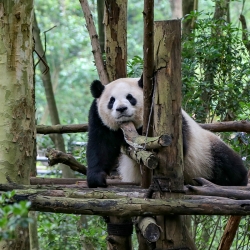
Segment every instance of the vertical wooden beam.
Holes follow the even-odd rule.
[[[106,68],[108,76],[109,81],[113,81],[119,78],[127,77],[127,9],[127,0],[105,0],[105,16],[104,20],[105,30],[105,36]],[[109,236],[107,237],[108,245],[108,250],[127,250],[132,249],[132,243],[131,234],[127,233],[130,231],[132,232],[133,227],[131,218],[125,218],[110,216],[109,219],[108,230]],[[124,228],[123,232],[118,232],[121,228]]]
[[[127,76],[126,66],[127,62],[127,0],[106,0],[105,3],[106,4],[105,9],[105,19],[104,23],[105,27],[105,35],[106,35],[105,39],[106,45],[105,43],[106,61],[106,68],[109,80],[112,81]]]
[[[155,67],[156,73],[155,77],[154,102],[154,125],[153,132],[154,136],[162,134],[170,134],[172,137],[172,144],[159,150],[158,154],[159,162],[159,167],[154,170],[154,181],[158,183],[164,190],[169,190],[166,192],[156,191],[156,197],[165,199],[176,198],[181,198],[184,183],[183,178],[182,126],[181,111],[181,20],[164,21],[155,22]],[[170,216],[157,216],[157,224],[161,227],[163,231],[160,238],[156,244],[156,249],[182,248],[187,247],[193,250],[196,249],[194,245],[188,241],[188,233],[185,224],[184,216],[179,216],[174,215]]]
[[[152,103],[153,87],[153,82],[154,62],[153,57],[154,59],[154,0],[144,0],[144,9],[143,13],[144,23],[144,39],[143,52],[144,56],[143,75],[144,110],[143,123],[143,135],[152,136],[152,122],[149,123],[151,107]],[[143,165],[142,168],[142,188],[148,188],[151,183],[151,170]]]
[[[143,15],[144,25],[143,48],[143,56],[144,60],[143,69],[143,89],[144,101],[143,122],[143,135],[152,136],[152,117],[151,110],[153,90],[153,86],[154,58],[154,0],[144,0],[144,6]],[[142,188],[149,188],[151,183],[152,175],[152,171],[144,165],[141,165],[142,182],[141,183]],[[144,250],[148,249],[149,245],[142,235],[140,231],[141,230],[137,230],[137,234],[139,245],[138,250]]]

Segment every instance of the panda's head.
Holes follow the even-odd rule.
[[[142,126],[143,114],[143,98],[142,81],[138,78],[122,78],[112,82],[105,86],[101,82],[97,80],[92,83],[91,88],[91,92],[94,98],[96,98],[97,103],[98,113],[103,123],[108,127],[113,130],[118,130],[119,126],[122,122],[131,121],[135,124],[136,128],[140,128]]]

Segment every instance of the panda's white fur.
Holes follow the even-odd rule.
[[[126,155],[125,154],[121,154],[119,158],[118,172],[123,182],[133,182],[137,184],[140,184],[141,182],[141,171],[140,167],[136,162]]]
[[[216,140],[221,140],[217,136],[210,132],[201,128],[183,109],[182,114],[186,121],[190,130],[190,134],[191,134],[189,142],[189,147],[193,150],[187,150],[186,156],[184,158],[184,179],[186,183],[193,183],[193,177],[205,177],[209,180],[211,178],[213,173],[211,168],[213,164],[213,161],[210,149],[211,147],[211,141]]]
[[[123,181],[128,182],[140,182],[141,178],[140,168],[137,163],[127,156],[120,153],[120,148],[125,142],[122,131],[118,127],[123,122],[128,121],[132,121],[138,130],[142,126],[143,118],[143,99],[142,82],[137,78],[121,78],[104,86],[98,81],[94,81],[91,86],[91,90],[92,94],[95,98],[90,109],[89,116],[89,138],[87,146],[87,152],[88,172],[87,177],[89,187],[106,187],[106,177],[118,161],[118,170]],[[202,177],[220,185],[247,185],[247,172],[239,156],[214,134],[201,128],[183,109],[182,111],[182,119],[183,123],[182,127],[184,159],[184,179],[185,183],[194,184],[193,178],[198,177]]]

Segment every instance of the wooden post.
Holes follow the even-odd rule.
[[[144,0],[144,9],[143,13],[144,23],[144,41],[143,52],[144,56],[143,75],[144,110],[143,115],[143,135],[152,136],[152,122],[149,121],[152,101],[153,87],[153,82],[154,62],[153,57],[154,59],[154,27],[153,29],[154,23],[154,0]],[[141,166],[142,171],[142,188],[148,188],[151,183],[151,170],[144,166]]]
[[[127,52],[127,0],[115,0],[117,1],[109,0],[105,0],[105,5],[106,3],[104,23],[105,27],[105,40],[106,64],[106,68],[109,80],[111,81],[115,80],[119,78],[126,77],[127,73],[126,74]]]
[[[144,25],[143,48],[143,57],[144,61],[143,68],[143,89],[144,101],[143,122],[143,135],[147,136],[152,136],[152,118],[151,109],[152,101],[153,85],[154,59],[154,0],[144,0],[144,6],[143,15]],[[148,168],[142,164],[140,165],[142,177],[141,186],[143,188],[149,188],[151,183],[152,175],[152,171]],[[142,234],[142,229],[137,230],[137,234],[139,245],[138,250],[145,250],[149,248],[149,244],[145,238]]]
[[[154,102],[154,125],[153,132],[154,136],[161,134],[168,134],[172,135],[172,144],[159,150],[158,154],[159,162],[159,167],[154,170],[154,183],[157,183],[160,188],[156,193],[156,198],[171,199],[181,198],[184,195],[180,192],[183,190],[183,163],[182,140],[181,97],[181,20],[171,20],[169,21],[163,21],[155,22],[155,50],[155,67],[156,73],[155,77]],[[156,249],[182,248],[196,249],[193,243],[188,240],[189,236],[185,224],[185,220],[184,216],[171,215],[173,216],[156,216],[157,223],[163,231],[160,238],[156,244]]]
[[[127,57],[127,0],[106,0],[105,3],[105,18],[104,18],[106,41],[105,47],[106,57],[106,68],[109,80],[109,81],[113,81],[119,78],[126,77],[127,73],[126,69]],[[133,228],[132,220],[129,216],[129,218],[110,216],[108,223],[108,232],[109,236],[107,237],[108,245],[108,250],[127,250],[132,249],[132,243],[131,236]]]

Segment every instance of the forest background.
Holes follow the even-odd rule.
[[[250,18],[250,2],[242,0],[230,2],[229,14],[224,17],[214,19],[215,1],[209,0],[199,0],[198,11],[191,13],[185,20],[195,20],[194,31],[188,34],[183,34],[182,70],[183,92],[183,107],[198,122],[206,122],[240,120],[249,120],[250,111],[249,90],[249,78],[250,74],[249,59],[249,52],[246,45],[242,39],[241,23],[238,19],[242,13],[248,22]],[[49,67],[57,106],[61,124],[76,124],[88,122],[88,112],[92,99],[89,88],[91,82],[99,77],[95,67],[89,35],[86,28],[81,7],[78,1],[60,0],[51,0],[45,1],[35,0],[35,10],[37,22],[40,29],[43,46],[46,50],[46,56]],[[106,235],[105,223],[99,217],[41,213],[36,213],[38,221],[38,233],[40,249],[81,249],[84,245],[85,249],[106,249],[105,239]],[[128,76],[137,77],[142,74],[143,35],[143,1],[128,0]],[[195,239],[198,249],[216,249],[228,217],[208,216],[193,216],[192,225],[192,235]],[[43,85],[41,71],[36,67],[36,114],[37,124],[52,124]],[[249,166],[249,136],[245,133],[224,133],[220,136],[233,146],[243,157],[247,166]],[[176,18],[183,18],[180,5],[171,6],[171,1],[155,0],[155,20],[166,20]],[[85,163],[85,147],[75,148],[78,143],[85,143],[87,139],[87,134],[63,134],[67,152],[72,152]],[[250,221],[247,217],[242,219],[232,249],[248,249],[250,240],[248,230]],[[37,136],[37,148],[40,155],[49,147],[55,147],[49,136]],[[97,1],[89,1],[90,6],[96,25],[97,23]],[[55,168],[50,170],[50,176],[60,176],[61,172]],[[221,36],[215,36],[214,32],[219,27]],[[42,167],[40,162],[37,168]]]

